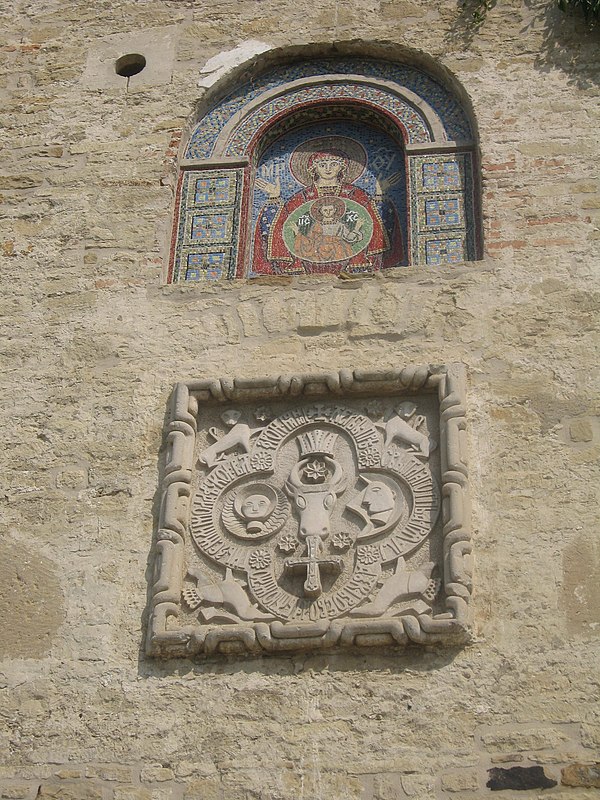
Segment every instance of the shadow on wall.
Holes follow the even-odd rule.
[[[371,677],[376,673],[388,674],[417,673],[432,673],[440,671],[449,666],[460,653],[464,651],[464,647],[431,649],[425,652],[420,648],[390,649],[386,652],[365,654],[349,651],[338,653],[309,653],[252,657],[245,658],[221,656],[195,661],[179,658],[161,660],[148,658],[142,645],[139,652],[138,673],[139,678],[159,678],[168,676],[203,675],[232,675],[238,673],[286,676],[292,677],[304,673],[357,673],[368,672]]]
[[[600,44],[600,23],[591,28],[579,10],[570,10],[564,14],[558,7],[557,0],[525,0],[525,10],[520,12],[510,8],[508,3],[503,7],[506,0],[457,0],[456,15],[447,35],[448,43],[455,47],[470,48],[476,45],[478,35],[483,34],[487,23],[487,17],[501,13],[513,15],[515,23],[523,23],[518,32],[522,38],[531,37],[531,45],[539,50],[534,60],[535,67],[542,72],[558,69],[566,74],[571,85],[584,90],[596,87],[600,82],[600,62],[597,57]]]

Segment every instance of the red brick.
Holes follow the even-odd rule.
[[[511,240],[507,241],[503,241],[493,242],[488,243],[488,249],[505,249],[511,247],[515,249],[519,249],[526,246],[526,242],[523,240]]]
[[[553,215],[555,216],[537,217],[531,217],[527,218],[527,224],[532,226],[535,225],[556,224],[574,222],[580,219],[575,215],[563,215],[565,216]]]

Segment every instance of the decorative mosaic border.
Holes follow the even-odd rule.
[[[172,398],[171,421],[168,427],[166,461],[162,476],[160,514],[153,573],[151,580],[146,651],[152,657],[189,657],[219,654],[254,655],[280,653],[292,650],[313,651],[395,646],[444,644],[450,646],[465,644],[472,639],[472,616],[469,603],[472,591],[472,550],[470,526],[470,506],[465,433],[466,427],[465,370],[461,364],[436,367],[410,367],[382,372],[351,370],[322,374],[304,374],[261,379],[228,379],[183,382],[177,385]],[[304,397],[311,399],[404,394],[424,391],[437,392],[440,406],[440,440],[442,484],[443,552],[445,611],[432,617],[426,614],[381,620],[330,620],[289,625],[279,622],[260,622],[231,626],[216,626],[207,631],[200,626],[177,627],[183,583],[184,545],[188,538],[195,437],[202,406],[235,403],[264,402]]]
[[[274,68],[241,85],[209,111],[195,127],[186,151],[186,158],[203,159],[208,158],[213,154],[218,135],[225,125],[250,102],[262,95],[293,81],[312,77],[358,75],[384,80],[406,88],[427,101],[442,122],[447,140],[470,140],[473,134],[466,114],[453,94],[429,75],[414,67],[376,59],[354,58],[332,58],[300,62]]]
[[[411,256],[413,264],[423,264],[429,266],[453,265],[478,258],[478,246],[476,233],[472,154],[468,152],[447,154],[438,153],[409,155]]]
[[[235,278],[239,235],[240,208],[243,185],[243,169],[188,169],[183,172],[179,188],[179,220],[173,236],[171,257],[172,263],[170,282],[185,281],[201,282]]]
[[[393,115],[406,133],[407,142],[411,144],[431,142],[432,137],[424,116],[404,100],[395,95],[390,91],[384,91],[376,87],[349,82],[344,84],[319,85],[298,89],[276,97],[266,102],[253,112],[247,115],[228,139],[224,154],[228,156],[242,155],[246,153],[256,131],[278,116],[293,108],[303,108],[312,103],[334,102],[339,103],[348,103],[359,102]]]

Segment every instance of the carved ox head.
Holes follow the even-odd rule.
[[[333,459],[326,456],[304,459],[294,466],[285,485],[286,491],[300,513],[300,526],[299,533],[302,538],[312,537],[327,538],[330,531],[330,513],[335,505],[337,497],[344,491],[346,484],[341,465]]]

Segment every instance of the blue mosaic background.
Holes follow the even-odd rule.
[[[172,282],[185,281],[200,282],[234,278],[235,273],[239,233],[238,228],[242,186],[242,169],[227,170],[188,170],[184,172],[181,190],[180,213],[173,244],[174,250]]]
[[[470,153],[434,154],[409,157],[411,191],[411,246],[413,263],[434,266],[450,265],[477,258],[476,229],[472,158]]]
[[[204,116],[192,133],[186,154],[187,158],[205,159],[211,156],[218,133],[230,118],[250,101],[267,91],[297,79],[327,74],[344,75],[358,74],[388,80],[405,87],[425,99],[442,120],[447,140],[466,140],[472,138],[472,131],[467,116],[455,97],[444,87],[425,73],[411,66],[395,64],[379,60],[345,58],[341,59],[322,59],[278,67],[237,88]]]
[[[407,205],[406,172],[404,154],[397,143],[388,135],[376,129],[343,120],[302,127],[283,136],[271,145],[262,156],[258,165],[256,177],[272,183],[279,177],[281,188],[281,200],[285,202],[305,187],[291,175],[289,165],[290,155],[298,145],[311,139],[327,136],[343,136],[359,142],[367,153],[367,164],[363,174],[352,183],[373,197],[376,190],[376,181],[396,177],[396,182],[386,190],[383,203],[378,203],[377,208],[391,240],[393,221],[391,205],[395,207],[402,234],[405,258],[402,263],[406,263],[407,239]],[[256,187],[254,191],[251,212],[253,241],[258,219],[269,198],[267,193]]]

